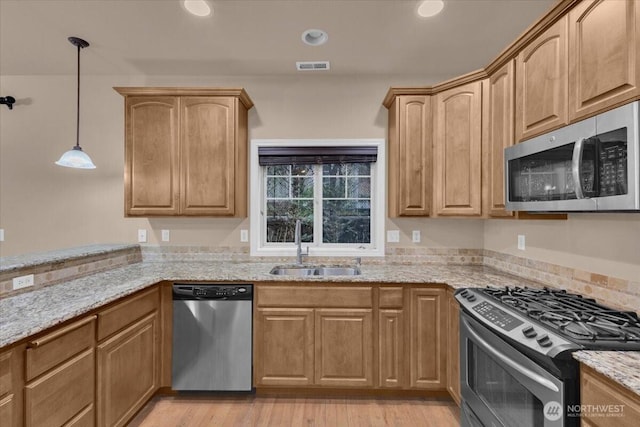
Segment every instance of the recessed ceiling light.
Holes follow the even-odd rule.
[[[212,14],[212,8],[207,1],[203,0],[184,0],[183,4],[186,10],[192,14],[197,16],[204,17],[208,16]]]
[[[418,15],[422,17],[431,17],[436,15],[441,12],[444,6],[443,0],[424,0],[419,6],[417,10]]]
[[[326,43],[328,39],[328,35],[325,31],[316,29],[310,29],[302,32],[302,39],[304,43],[313,46],[318,46]]]

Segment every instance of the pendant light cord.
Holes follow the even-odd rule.
[[[81,47],[78,43],[77,50],[78,53],[77,58],[77,123],[77,130],[76,128],[77,138],[76,147],[79,147],[79,134],[80,112],[80,51]]]

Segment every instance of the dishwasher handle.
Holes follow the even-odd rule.
[[[173,283],[173,300],[253,300],[253,284],[248,284],[231,285],[225,284],[197,284]]]

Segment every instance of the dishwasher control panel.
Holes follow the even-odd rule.
[[[252,300],[253,296],[253,284],[230,285],[222,284],[187,284],[175,283],[173,286],[173,300],[211,299],[219,299],[223,300],[227,299],[238,300]]]

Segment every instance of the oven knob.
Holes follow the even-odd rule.
[[[468,296],[469,292],[467,290],[463,290],[460,294],[461,296],[466,298]]]
[[[246,293],[247,289],[243,287],[241,287],[237,289],[237,292],[240,293]]]
[[[476,300],[476,296],[472,294],[468,296],[467,299],[467,300],[472,302]]]
[[[533,338],[538,334],[532,326],[528,326],[528,327],[523,328],[522,333],[523,331],[524,336],[528,338]]]
[[[552,345],[552,342],[550,338],[546,334],[541,336],[537,339],[538,344],[543,347],[548,347]]]

